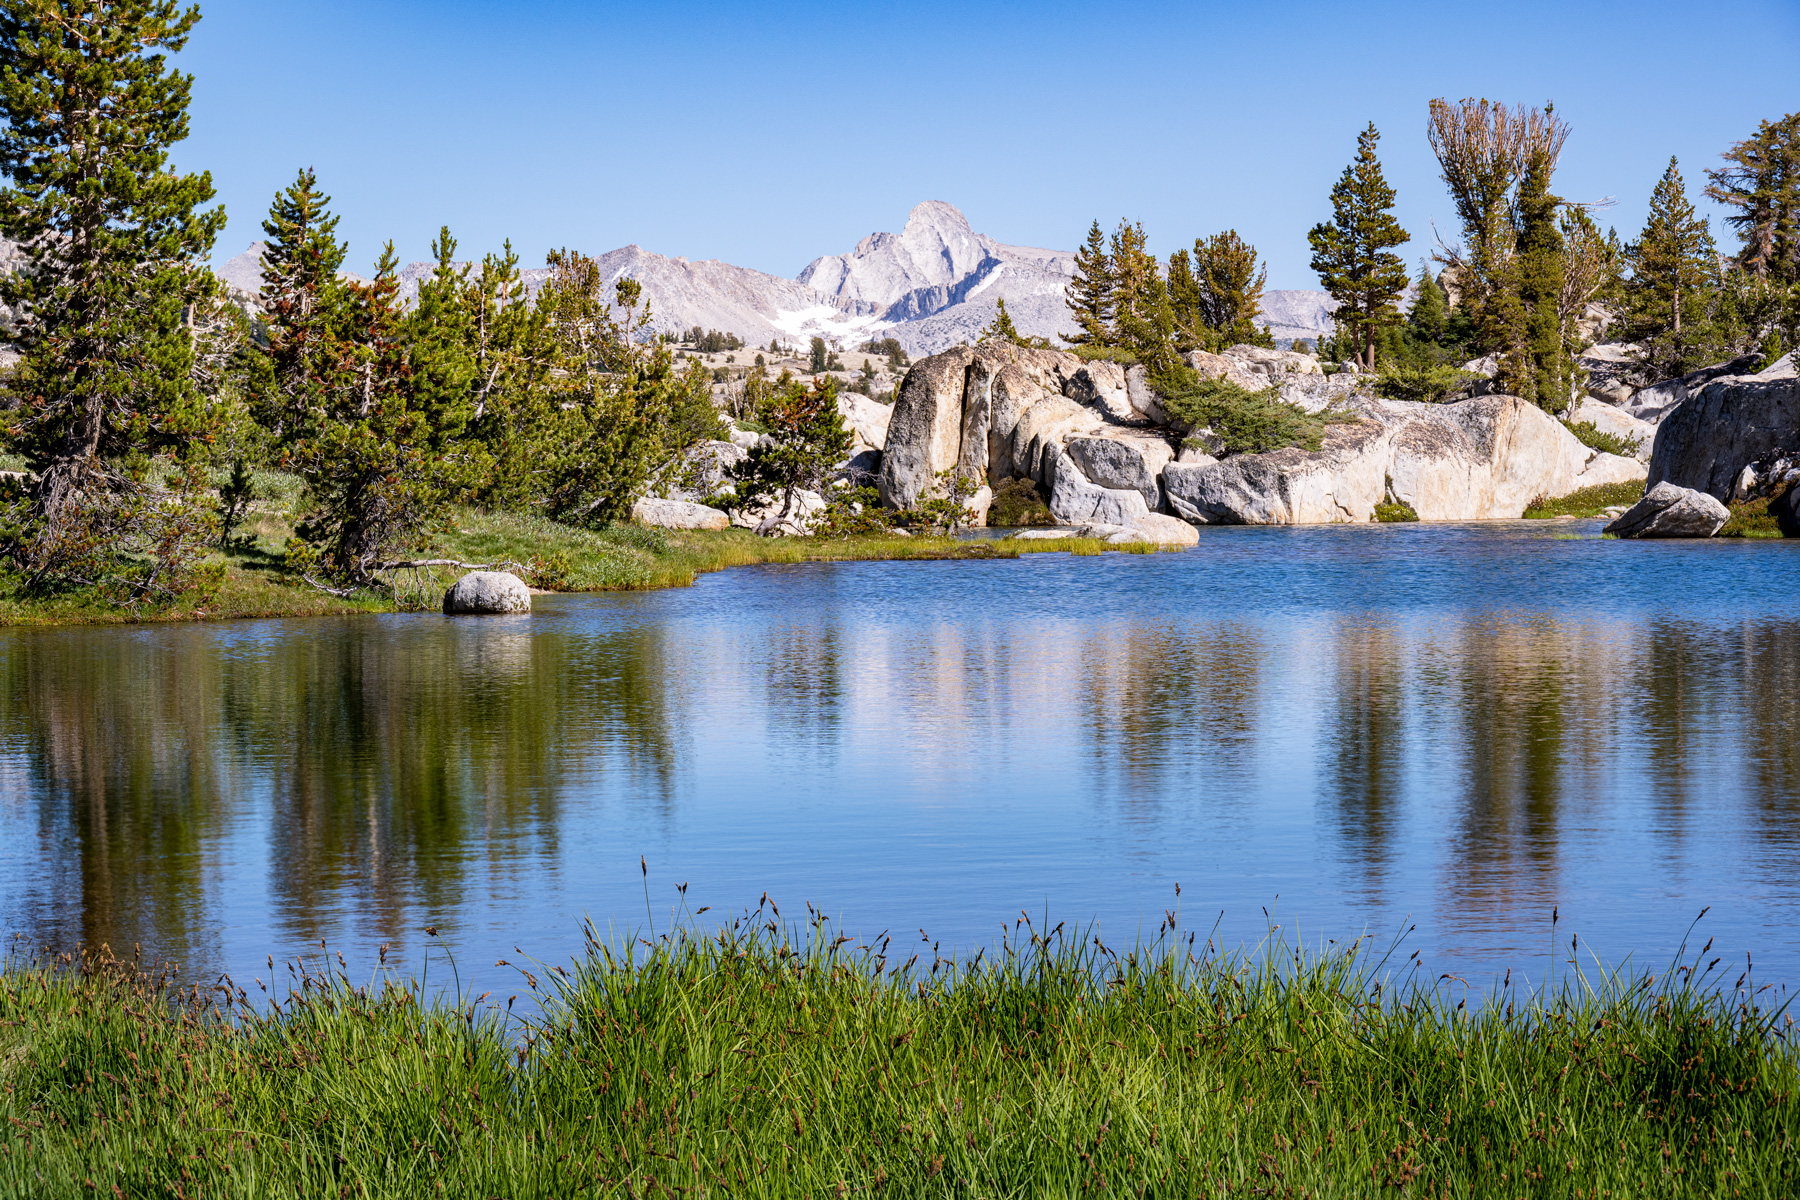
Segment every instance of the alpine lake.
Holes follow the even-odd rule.
[[[681,921],[698,930],[771,899],[786,919],[821,911],[850,935],[973,955],[1022,919],[1090,928],[1115,946],[1153,937],[1170,910],[1223,946],[1256,948],[1270,933],[1321,948],[1371,936],[1397,971],[1449,977],[1477,1000],[1506,973],[1533,980],[1571,969],[1662,968],[1693,929],[1757,986],[1800,984],[1800,542],[1600,540],[1599,521],[1208,529],[1189,552],[735,568],[662,592],[540,595],[530,616],[458,619],[430,613],[175,625],[0,631],[0,929],[45,950],[99,947],[177,961],[188,979],[271,980],[280,959],[342,953],[354,978],[379,960],[467,993],[522,990],[505,957],[561,962],[580,952],[584,919],[611,937],[653,937]]]

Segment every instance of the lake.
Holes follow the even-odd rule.
[[[920,938],[970,953],[1021,915],[1097,926],[1114,945],[1154,931],[1167,908],[1234,945],[1256,945],[1271,923],[1310,943],[1408,933],[1400,953],[1483,988],[1508,969],[1537,978],[1570,954],[1660,968],[1701,909],[1717,955],[1755,955],[1756,980],[1800,983],[1800,543],[1599,541],[1597,521],[1208,530],[1187,553],[737,568],[667,592],[542,596],[531,616],[458,619],[429,614],[183,625],[0,631],[0,927],[56,948],[105,943],[175,958],[191,978],[269,976],[268,962],[330,945],[363,971],[385,944],[393,961],[441,980],[481,989],[517,990],[513,947],[554,963],[578,951],[584,915],[603,930],[667,929],[681,897],[701,925],[770,896],[790,918],[814,905],[860,937]]]

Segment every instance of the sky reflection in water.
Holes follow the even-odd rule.
[[[1273,918],[1309,941],[1402,930],[1431,967],[1483,982],[1509,968],[1540,976],[1549,960],[1552,906],[1589,952],[1659,966],[1702,906],[1724,952],[1755,952],[1759,979],[1800,980],[1800,544],[1644,544],[1558,539],[1564,524],[1217,530],[1187,554],[740,569],[658,594],[545,597],[532,617],[477,620],[432,615],[0,633],[0,924],[54,945],[137,943],[180,960],[192,976],[267,974],[265,962],[328,941],[362,964],[385,942],[416,969],[436,923],[476,991],[517,985],[494,961],[517,945],[552,962],[578,950],[580,917],[622,930],[647,919],[640,855],[650,862],[650,908],[664,929],[678,881],[714,916],[771,894],[790,916],[808,900],[864,937],[889,928],[971,950],[1025,909],[1075,923],[1097,920],[1110,941],[1153,932],[1179,881],[1185,921],[1254,943]]]

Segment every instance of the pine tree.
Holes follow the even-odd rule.
[[[1129,346],[1142,341],[1146,324],[1154,319],[1153,312],[1163,288],[1156,260],[1147,250],[1147,238],[1141,223],[1133,223],[1121,220],[1111,237],[1108,255],[1113,289],[1114,314],[1107,345]]]
[[[1707,171],[1710,182],[1705,195],[1734,210],[1724,221],[1738,231],[1742,245],[1735,261],[1740,268],[1782,286],[1800,283],[1800,112],[1773,122],[1763,120],[1754,136],[1734,144],[1722,157],[1732,166]]]
[[[296,437],[323,412],[318,390],[336,360],[336,325],[345,296],[337,278],[347,248],[335,238],[338,218],[329,211],[330,197],[320,192],[312,168],[300,170],[294,184],[278,193],[262,226],[268,240],[262,257],[263,283],[260,298],[269,346],[269,391],[260,408],[278,439]]]
[[[1075,315],[1079,328],[1077,333],[1062,335],[1064,340],[1074,345],[1103,346],[1109,344],[1114,313],[1114,286],[1111,260],[1107,252],[1105,236],[1097,220],[1092,223],[1085,245],[1076,253],[1076,274],[1066,289],[1068,307]]]
[[[781,503],[769,524],[794,515],[800,490],[823,492],[830,477],[848,453],[852,440],[836,401],[836,378],[829,376],[815,377],[810,386],[795,381],[786,383],[763,403],[759,416],[769,428],[769,440],[759,442],[734,469],[737,499],[742,507],[751,508],[776,498]]]
[[[1507,262],[1503,304],[1509,331],[1508,346],[1502,358],[1499,378],[1503,387],[1548,411],[1561,412],[1571,400],[1572,348],[1566,344],[1560,308],[1565,265],[1564,244],[1558,224],[1559,198],[1548,192],[1552,166],[1547,152],[1534,152],[1519,188],[1516,206],[1518,230],[1514,251]]]
[[[1308,235],[1313,252],[1311,264],[1327,291],[1340,303],[1334,317],[1367,369],[1374,370],[1376,346],[1381,330],[1402,321],[1396,303],[1408,284],[1403,261],[1387,248],[1405,244],[1411,239],[1390,213],[1396,194],[1384,179],[1375,150],[1379,135],[1372,122],[1359,137],[1357,159],[1346,168],[1331,193],[1334,215],[1332,222],[1315,226]]]
[[[1421,272],[1415,287],[1415,298],[1408,316],[1408,326],[1415,340],[1420,344],[1438,345],[1442,342],[1449,316],[1449,307],[1446,294],[1422,259]]]
[[[1266,332],[1255,325],[1267,271],[1259,265],[1256,249],[1232,230],[1195,240],[1190,275],[1186,251],[1170,256],[1169,291],[1178,327],[1205,349],[1217,351],[1234,344],[1272,344]]]
[[[164,53],[180,51],[200,14],[165,0],[15,0],[0,15],[0,163],[14,185],[0,194],[0,235],[19,244],[27,266],[0,283],[0,298],[24,316],[16,342],[22,359],[7,386],[14,403],[6,434],[31,467],[30,502],[6,538],[33,580],[115,584],[131,597],[172,594],[190,584],[197,559],[191,547],[210,542],[199,471],[212,416],[195,378],[197,358],[190,314],[211,303],[218,286],[202,265],[225,221],[222,208],[201,209],[214,195],[210,174],[178,174],[168,164],[169,148],[187,136],[191,78],[169,68]],[[149,473],[149,455],[170,453],[186,468],[170,495]]]
[[[1639,238],[1625,248],[1624,257],[1631,273],[1624,286],[1624,336],[1645,346],[1647,362],[1661,372],[1675,376],[1703,364],[1695,361],[1705,340],[1706,294],[1715,276],[1715,250],[1706,219],[1699,216],[1687,198],[1677,160],[1673,157],[1653,192],[1646,224]]]
[[[812,374],[816,375],[825,373],[828,369],[828,350],[823,337],[815,336],[810,339],[810,359],[809,368]]]

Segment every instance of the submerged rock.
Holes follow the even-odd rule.
[[[1604,531],[1622,538],[1710,538],[1730,519],[1730,512],[1723,503],[1706,493],[1665,482],[1654,485],[1639,502],[1606,526]]]
[[[445,593],[443,611],[450,615],[497,614],[511,614],[530,612],[531,596],[529,588],[515,576],[507,572],[475,571],[464,575]]]

